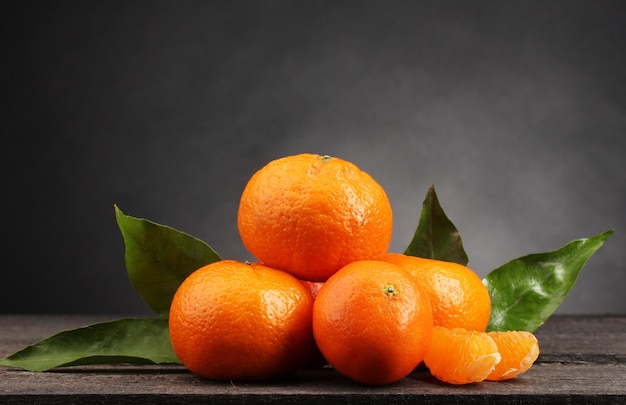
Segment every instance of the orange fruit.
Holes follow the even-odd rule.
[[[310,281],[300,280],[301,282],[305,287],[311,294],[314,300],[317,296],[317,295],[323,284],[323,282],[314,282]]]
[[[259,260],[270,267],[286,271],[303,280],[324,281],[340,268],[353,261],[380,258],[388,249],[392,232],[392,211],[387,195],[381,186],[367,173],[361,170],[353,163],[334,157],[311,154],[297,154],[273,160],[256,172],[249,180],[241,196],[238,212],[238,228],[243,245]]]
[[[501,362],[497,364],[493,371],[488,375],[487,380],[496,381],[510,379],[524,373],[531,367],[538,357],[540,352],[537,339],[531,332],[523,331],[494,331],[487,334],[494,340],[502,357]]]
[[[210,379],[221,380],[265,380],[286,375],[302,367],[308,360],[314,349],[312,330],[312,313],[313,299],[302,283],[290,274],[258,264],[251,265],[231,260],[223,260],[200,268],[186,278],[175,293],[170,309],[169,320],[169,332],[174,351],[184,366],[197,375]]]
[[[470,331],[460,328],[449,329],[441,326],[435,326],[433,331],[432,342],[429,350],[424,358],[424,362],[433,376],[442,381],[452,384],[464,384],[484,381],[492,371],[501,358],[496,343],[486,332]]]
[[[328,365],[328,363],[320,351],[316,344],[313,353],[310,359],[304,367],[306,369],[315,369],[324,367]],[[315,300],[324,282],[315,282],[300,280],[301,282],[307,289]]]
[[[434,325],[449,328],[462,328],[470,330],[485,331],[489,322],[491,310],[491,301],[489,293],[479,276],[472,270],[466,266],[456,263],[417,257],[395,253],[389,253],[383,257],[383,260],[403,267],[416,277],[429,296],[433,313]]]
[[[423,359],[430,344],[433,327],[430,305],[427,296],[410,274],[398,266],[380,261],[366,260],[349,263],[328,279],[321,288],[314,304],[313,315],[313,329],[316,343],[329,364],[340,373],[357,382],[370,385],[390,384],[407,376]]]

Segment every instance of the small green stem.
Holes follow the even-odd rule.
[[[382,289],[382,293],[387,295],[390,298],[399,293],[391,283],[390,285],[388,285]]]
[[[333,158],[329,155],[322,155],[324,156],[320,156],[319,159],[323,162],[327,162],[331,160]]]

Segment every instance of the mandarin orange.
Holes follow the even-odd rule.
[[[319,291],[323,285],[323,282],[314,282],[302,280],[300,280],[301,282],[305,287],[311,294],[314,300],[319,292]]]
[[[489,293],[479,276],[472,270],[466,266],[456,263],[417,257],[396,253],[387,253],[382,260],[401,266],[417,278],[421,286],[428,294],[432,307],[434,322],[435,326],[443,326],[449,328],[462,328],[470,330],[485,331],[489,321],[491,309],[491,301]]]
[[[322,354],[316,344],[311,358],[308,363],[303,367],[306,369],[316,369],[324,367],[328,365],[327,361]],[[324,283],[322,282],[312,282],[308,281],[300,280],[301,282],[306,288],[310,293],[314,300],[315,300],[320,290]]]
[[[313,299],[309,291],[293,275],[258,264],[251,265],[231,260],[222,260],[200,268],[186,278],[175,293],[170,309],[169,329],[171,341],[174,351],[184,366],[197,375],[210,379],[221,380],[264,380],[284,376],[304,366],[315,349],[312,331],[312,313]]]
[[[388,249],[392,232],[392,209],[384,189],[368,174],[351,162],[335,157],[312,154],[297,154],[273,160],[257,171],[249,180],[242,193],[238,213],[238,228],[243,244],[255,257],[268,266],[288,272],[303,280],[324,281],[342,267],[353,261],[380,258]]]
[[[313,327],[316,343],[329,364],[340,373],[357,382],[369,385],[391,384],[405,377],[420,364],[430,345],[433,326],[432,315],[428,297],[413,277],[406,271],[398,266],[380,261],[366,260],[349,263],[328,279],[321,288],[314,303],[313,318]]]

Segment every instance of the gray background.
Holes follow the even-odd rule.
[[[87,313],[146,314],[150,312],[130,286],[123,266],[124,245],[113,215],[115,202],[126,213],[175,227],[210,243],[224,258],[249,259],[235,229],[238,198],[250,174],[273,158],[301,152],[329,154],[351,160],[374,176],[387,191],[394,210],[395,226],[391,250],[402,251],[411,239],[428,186],[434,183],[443,208],[461,232],[472,268],[482,276],[508,260],[530,253],[553,250],[574,239],[591,236],[613,227],[616,232],[587,264],[559,313],[624,313],[626,200],[626,2],[620,1],[76,1],[24,2],[2,6],[3,155],[2,167],[3,258],[0,301],[1,313]]]

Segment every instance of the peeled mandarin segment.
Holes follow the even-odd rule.
[[[470,331],[460,328],[448,329],[444,327],[436,326],[433,331],[432,344],[424,359],[425,364],[435,378],[448,383],[458,385],[484,381],[494,368],[500,361],[500,355],[496,343],[486,332]]]
[[[498,381],[510,379],[526,372],[534,363],[538,357],[540,351],[537,339],[532,333],[525,331],[508,331],[504,332],[491,332],[487,333],[495,340],[502,357],[502,360],[487,377],[487,380],[494,381]]]

